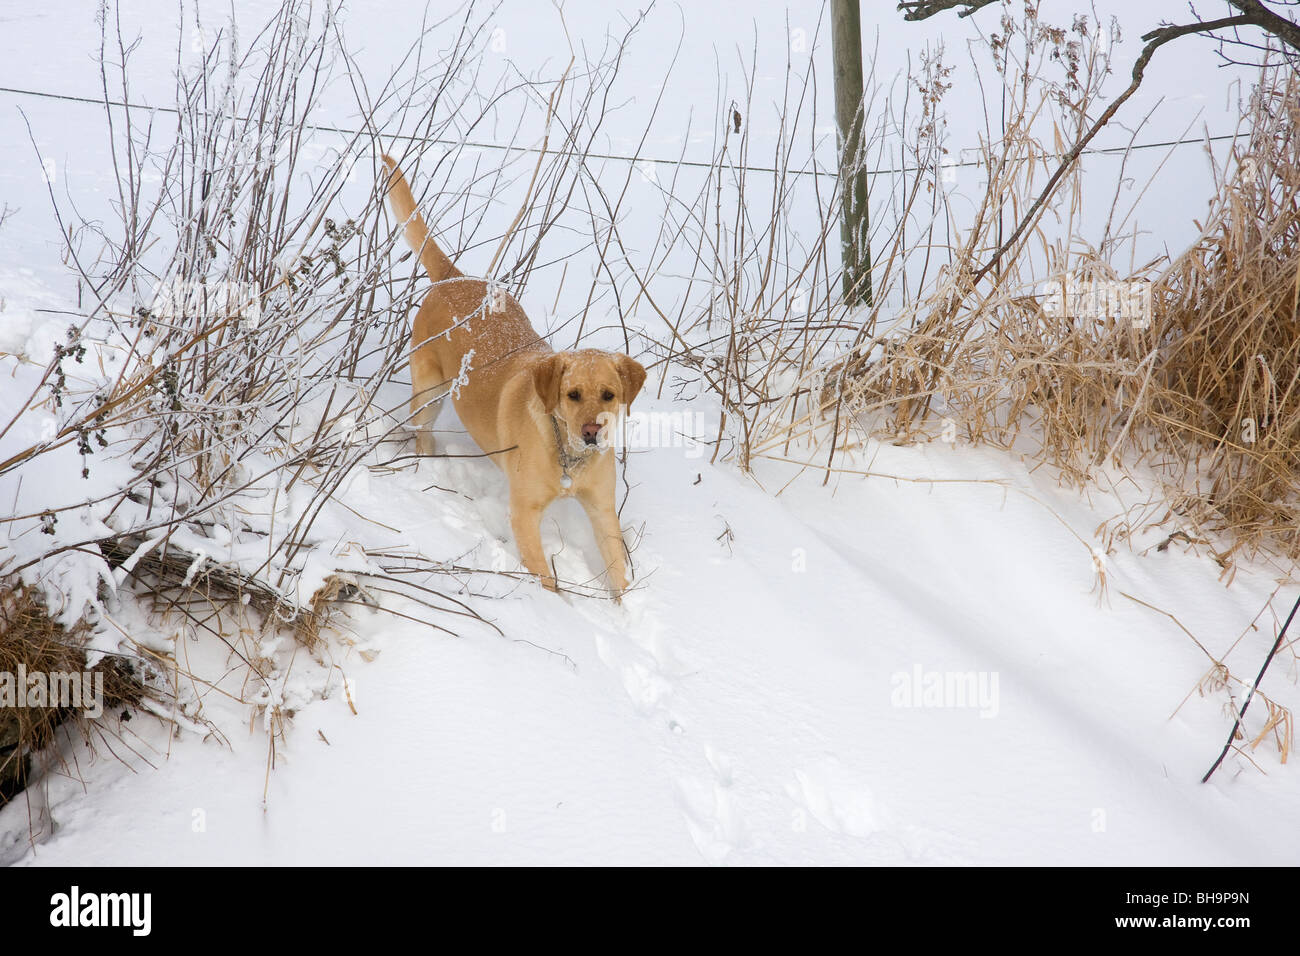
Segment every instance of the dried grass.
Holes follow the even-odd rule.
[[[1234,553],[1266,551],[1300,559],[1300,132],[1300,83],[1295,74],[1268,73],[1251,99],[1250,139],[1223,177],[1222,190],[1196,243],[1162,269],[1121,275],[1093,252],[1074,257],[1068,278],[1082,291],[1055,308],[1040,295],[1014,294],[1026,285],[1014,268],[990,291],[962,288],[978,257],[972,254],[958,263],[949,281],[916,308],[924,317],[911,332],[886,342],[873,361],[851,356],[830,366],[823,408],[844,400],[855,415],[886,412],[882,427],[895,440],[910,441],[929,433],[938,419],[952,422],[965,440],[1009,447],[1023,436],[1037,443],[1030,456],[1051,465],[1080,487],[1095,479],[1097,467],[1147,465],[1162,478],[1170,506],[1197,536],[1216,535],[1226,543],[1217,558],[1226,565]],[[1150,306],[1128,308],[1120,299],[1150,282]]]
[[[128,663],[117,657],[105,657],[93,668],[87,670],[85,644],[90,628],[84,621],[68,629],[53,618],[36,591],[18,585],[0,593],[0,673],[15,676],[21,674],[86,673],[102,675],[104,713],[137,706],[150,691]],[[93,749],[95,739],[90,729],[91,719],[81,710],[65,706],[15,706],[0,707],[0,806],[7,802],[28,783],[32,756],[52,746],[59,728],[71,723]]]
[[[999,42],[988,45],[1003,84],[992,91],[1001,117],[973,165],[983,182],[972,212],[958,216],[947,205],[941,101],[950,85],[941,50],[923,57],[901,105],[872,85],[862,105],[866,142],[856,162],[886,168],[871,176],[874,303],[857,310],[842,303],[835,243],[838,184],[814,197],[822,215],[816,234],[801,237],[787,212],[804,170],[791,166],[788,146],[801,135],[812,74],[791,79],[770,186],[750,190],[734,158],[747,152],[748,138],[723,126],[712,172],[688,216],[666,204],[675,239],[695,254],[693,276],[709,291],[705,303],[650,303],[670,330],[658,349],[721,400],[717,453],[748,469],[755,458],[799,459],[831,476],[841,454],[874,435],[901,444],[936,438],[1014,449],[1079,488],[1112,480],[1111,469],[1152,474],[1165,514],[1128,515],[1103,531],[1108,546],[1135,528],[1164,523],[1189,539],[1210,542],[1215,559],[1228,570],[1239,553],[1300,558],[1300,135],[1300,84],[1293,69],[1263,69],[1243,120],[1240,146],[1215,172],[1218,188],[1198,236],[1178,257],[1134,265],[1128,215],[1114,205],[1094,246],[1081,239],[1083,210],[1097,207],[1076,161],[1055,175],[1067,147],[1093,127],[1116,36],[1085,16],[1054,28],[1030,2],[1021,21],[1004,11]],[[640,299],[657,264],[653,258],[643,270],[628,263]],[[1073,286],[1065,296],[1045,295],[1049,282]]]

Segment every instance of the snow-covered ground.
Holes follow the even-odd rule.
[[[1156,551],[1172,527],[1148,527],[1110,550],[1094,531],[1151,494],[1126,480],[1081,496],[1013,454],[938,442],[909,448],[871,442],[836,458],[836,473],[760,458],[748,476],[699,446],[638,449],[628,455],[624,520],[637,581],[620,606],[490,575],[430,576],[428,584],[457,593],[498,627],[438,615],[388,594],[382,610],[355,605],[314,657],[301,650],[281,680],[299,706],[274,746],[248,706],[210,692],[203,712],[221,734],[169,729],[142,712],[122,726],[117,756],[68,745],[78,773],[52,775],[0,812],[0,862],[37,865],[334,863],[965,864],[1293,864],[1300,859],[1300,831],[1287,823],[1300,794],[1300,778],[1267,739],[1246,759],[1233,754],[1208,786],[1198,783],[1227,736],[1236,695],[1200,685],[1212,665],[1178,623],[1241,678],[1252,679],[1274,638],[1275,618],[1260,612],[1278,587],[1275,568],[1242,564],[1229,587],[1205,551],[1178,544]],[[0,232],[0,408],[12,408],[65,331],[68,318],[39,309],[76,310],[17,105],[29,113],[37,139],[60,145],[68,191],[92,204],[112,172],[94,164],[101,146],[75,134],[99,119],[91,106],[0,98],[0,199],[24,207]],[[343,568],[367,550],[410,550],[472,568],[518,571],[501,474],[485,459],[437,459],[394,470],[378,463],[410,448],[386,447],[356,468],[314,530]],[[7,13],[7,43],[58,40],[57,55],[0,61],[0,85],[95,95],[90,17]],[[714,79],[709,47],[744,42],[721,35],[732,11],[718,3],[655,20],[650,37],[671,37],[689,15],[685,82],[708,111]],[[548,512],[543,539],[563,579],[586,581],[601,567],[589,526],[577,505],[563,501]],[[52,456],[48,482],[0,485],[0,499],[20,513],[83,494],[75,454]],[[635,410],[717,421],[711,398],[656,398],[657,371]],[[544,16],[504,6],[519,57],[541,63]],[[1294,712],[1300,668],[1290,648],[1279,654],[1260,689]],[[383,62],[385,30],[353,9],[351,26],[366,54]],[[1151,213],[1175,247],[1195,209],[1162,207],[1157,194]],[[570,28],[602,33],[615,16],[600,4],[566,10]],[[214,675],[227,663],[213,643],[191,642],[187,666]],[[142,606],[125,599],[111,611],[121,627],[143,635],[153,624]],[[439,422],[447,453],[477,451],[447,408]],[[166,84],[167,61],[147,59],[141,85]],[[755,28],[785,39],[784,17],[771,12]],[[32,846],[31,820],[53,820]],[[1258,732],[1264,710],[1257,700],[1247,731]],[[1189,157],[1183,190],[1204,161]],[[236,4],[255,22],[265,5]],[[39,421],[11,440],[39,438]],[[793,17],[815,23],[815,3]]]
[[[1190,695],[1210,664],[1172,622],[1120,596],[1121,591],[1173,612],[1217,655],[1253,620],[1273,585],[1264,575],[1243,574],[1226,590],[1211,559],[1170,551],[1139,557],[1123,549],[1106,560],[1107,597],[1099,602],[1088,532],[1118,501],[1064,494],[1005,455],[941,446],[906,449],[873,447],[872,471],[940,479],[935,483],[844,476],[827,487],[805,477],[774,498],[793,468],[763,462],[752,479],[667,448],[632,455],[625,521],[644,532],[633,554],[640,585],[620,606],[521,585],[485,608],[506,636],[467,626],[458,638],[363,608],[348,623],[362,637],[352,654],[335,660],[352,685],[300,709],[280,745],[264,803],[268,741],[263,727],[248,728],[246,709],[210,702],[206,713],[226,729],[229,747],[184,733],[174,742],[145,717],[132,721],[128,738],[155,766],[103,756],[79,769],[86,780],[55,779],[38,790],[58,826],[55,837],[19,857],[33,863],[592,863],[1289,863],[1300,855],[1300,835],[1279,823],[1296,801],[1297,779],[1267,746],[1256,754],[1259,770],[1236,758],[1206,787],[1198,783],[1227,728],[1226,694]],[[489,463],[474,459],[423,463],[409,474],[372,476],[361,470],[343,500],[371,525],[363,535],[372,547],[416,543],[434,558],[471,554],[480,566],[517,567],[504,509],[504,482]],[[556,506],[545,535],[564,578],[584,580],[600,565],[580,511]],[[1278,700],[1295,702],[1295,663],[1288,656],[1267,677],[1264,689]],[[1243,669],[1266,653],[1272,631],[1261,627],[1226,658]],[[21,800],[0,814],[11,858],[28,825]],[[931,696],[930,681],[974,674],[971,697]],[[463,494],[420,491],[433,483]]]

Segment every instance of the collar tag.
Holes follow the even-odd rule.
[[[557,446],[558,461],[564,474],[564,487],[568,488],[571,483],[568,473],[569,468],[575,468],[585,463],[589,457],[589,453],[575,454],[570,450],[564,437],[562,436],[558,419],[552,414],[551,419]]]

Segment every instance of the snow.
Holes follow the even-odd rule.
[[[135,743],[158,764],[133,772],[104,756],[82,769],[90,785],[56,777],[42,789],[60,832],[18,858],[30,863],[826,863],[1287,863],[1300,851],[1294,829],[1273,825],[1296,799],[1295,774],[1264,748],[1254,754],[1267,776],[1235,760],[1208,787],[1197,783],[1227,726],[1223,694],[1182,701],[1208,666],[1175,625],[1118,596],[1122,590],[1177,613],[1217,655],[1247,626],[1272,589],[1266,575],[1245,572],[1226,590],[1212,561],[1190,554],[1110,555],[1107,599],[1099,603],[1086,531],[1104,509],[1054,487],[1003,455],[962,448],[874,448],[873,469],[943,478],[952,484],[844,478],[827,489],[810,480],[772,497],[792,468],[763,463],[753,480],[670,449],[636,452],[628,470],[636,483],[623,514],[644,531],[634,555],[640,585],[620,606],[518,586],[487,607],[504,638],[481,627],[454,637],[363,607],[346,622],[378,655],[366,663],[357,645],[333,661],[334,681],[285,691],[298,705],[266,786],[267,736],[211,703],[206,715],[226,727],[229,747],[182,733],[168,748],[163,731],[138,718],[130,726]],[[482,459],[446,459],[348,491],[348,507],[451,559],[471,547],[480,564],[517,568],[504,510],[504,480]],[[997,708],[898,706],[897,681],[915,670],[997,675]],[[555,506],[544,526],[563,578],[586,580],[600,565],[580,509]],[[1295,700],[1295,663],[1280,661],[1263,688],[1280,701]],[[1239,669],[1266,652],[1271,633],[1261,628],[1226,658]],[[12,845],[20,846],[27,816],[13,806],[0,816]],[[1036,501],[980,479],[992,474],[1034,494]],[[420,492],[431,481],[474,498]]]
[[[1286,823],[1300,796],[1300,778],[1268,740],[1199,784],[1226,737],[1239,696],[1199,687],[1212,664],[1163,609],[1243,679],[1252,679],[1274,638],[1273,618],[1259,613],[1279,586],[1276,568],[1243,561],[1229,587],[1206,550],[1180,544],[1156,551],[1169,529],[1148,528],[1110,549],[1093,532],[1141,497],[1129,484],[1077,494],[1015,454],[940,442],[905,448],[869,441],[836,461],[837,473],[759,458],[750,476],[680,440],[629,452],[624,520],[636,581],[620,605],[575,594],[552,594],[521,578],[500,471],[484,458],[435,458],[395,471],[377,454],[357,464],[313,527],[315,544],[296,557],[287,593],[301,605],[340,573],[364,583],[373,551],[421,553],[433,564],[483,569],[411,578],[472,605],[496,627],[438,613],[389,593],[350,603],[314,653],[277,638],[258,645],[271,667],[253,698],[292,714],[283,723],[234,700],[242,679],[217,641],[172,640],[104,563],[68,555],[34,567],[33,579],[59,582],[70,622],[111,590],[93,647],[111,652],[124,633],[213,681],[185,689],[174,730],[140,712],[119,729],[131,746],[121,759],[68,743],[78,774],[56,770],[0,813],[0,862],[22,865],[277,864],[1294,864],[1300,857],[1300,831]],[[57,258],[57,233],[35,191],[41,175],[15,106],[28,110],[37,138],[65,157],[60,182],[91,207],[115,192],[100,160],[103,136],[79,142],[79,129],[98,120],[95,107],[0,98],[0,183],[32,200],[0,233],[0,408],[23,400],[66,330],[77,292]],[[0,84],[95,96],[91,18],[31,14],[5,24],[16,51],[57,33],[63,56],[23,54],[0,64]],[[258,566],[311,504],[305,484],[286,491],[272,475],[254,485],[265,510],[225,518],[173,546],[247,570]],[[74,444],[44,458],[39,482],[0,478],[0,499],[18,515],[82,502],[131,477],[126,462],[96,454],[87,481]],[[729,43],[736,8],[719,2],[658,15],[641,50],[673,45],[685,17],[681,103],[713,103],[713,47]],[[602,560],[578,503],[558,501],[543,520],[543,542],[564,581],[595,581]],[[1178,244],[1196,210],[1161,197],[1208,194],[1209,176],[1194,148],[1149,199],[1155,243]],[[105,507],[61,511],[54,536],[6,531],[0,557],[25,561],[44,548],[107,532]],[[558,54],[557,24],[539,9],[504,3],[509,53],[531,67]],[[347,23],[376,74],[399,55],[423,4],[394,16]],[[709,397],[655,399],[655,375],[632,411],[692,424],[718,421]],[[1292,711],[1300,704],[1296,655],[1280,654],[1260,689]],[[566,5],[567,24],[596,38],[619,19],[607,4]],[[1172,53],[1157,57],[1149,96],[1183,87],[1192,67]],[[139,95],[165,101],[170,61],[140,55]],[[447,455],[478,452],[446,407],[435,427]],[[1227,123],[1232,113],[1188,92],[1159,121],[1183,125],[1200,105]],[[150,20],[175,44],[171,6],[139,3],[130,16]],[[953,684],[971,678],[973,699],[927,698],[930,677]],[[556,289],[546,273],[522,302],[538,322]],[[754,29],[785,47],[784,17],[765,8]],[[0,457],[42,437],[36,420],[5,438]],[[65,363],[71,382],[93,389],[95,361]],[[815,27],[818,4],[794,4],[791,22]],[[266,15],[266,3],[238,2],[241,23]],[[894,70],[903,52],[882,41],[883,64]],[[1263,708],[1257,699],[1247,728],[1258,733]],[[881,29],[901,30],[890,4]],[[308,407],[295,431],[314,430]],[[249,478],[269,463],[245,461]],[[1273,607],[1296,596],[1285,584]]]

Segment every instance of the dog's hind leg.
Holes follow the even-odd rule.
[[[410,402],[410,424],[415,431],[417,454],[431,457],[435,452],[435,442],[433,432],[433,425],[448,390],[447,381],[431,348],[427,347],[416,352],[411,361],[412,377],[412,396]]]

